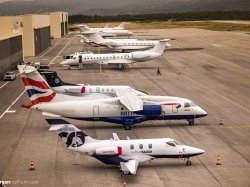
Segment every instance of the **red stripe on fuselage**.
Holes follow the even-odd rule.
[[[118,155],[122,155],[122,147],[118,147]]]
[[[48,85],[43,81],[37,81],[24,77],[22,77],[22,80],[25,86],[35,86],[42,89],[49,89]]]
[[[168,106],[177,105],[181,105],[178,103],[167,103],[165,104],[161,104],[164,105]]]

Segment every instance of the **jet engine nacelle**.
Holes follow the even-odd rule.
[[[134,112],[134,113],[142,115],[161,115],[162,113],[162,109],[161,105],[145,105],[144,107],[143,105],[143,110]]]
[[[96,155],[121,155],[122,153],[122,148],[120,147],[105,147],[101,148],[97,148],[96,151]]]
[[[139,59],[137,60],[141,59],[145,59],[150,57],[151,55],[148,54],[143,52],[132,52],[132,57],[135,59]]]
[[[86,87],[84,86],[73,86],[75,87],[65,89],[65,93],[74,94],[82,94],[86,92]]]

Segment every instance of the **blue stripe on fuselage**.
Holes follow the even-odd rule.
[[[202,115],[172,115],[158,116],[160,115],[154,116],[150,115],[144,116],[120,116],[108,117],[90,118],[71,118],[74,119],[86,121],[101,121],[113,123],[120,124],[124,125],[125,124],[133,125],[138,123],[150,120],[178,120],[191,119],[204,117],[206,116],[205,114],[200,114]]]

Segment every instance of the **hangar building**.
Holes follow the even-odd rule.
[[[22,21],[21,17],[17,16],[3,16],[1,17],[0,18],[0,67],[0,77],[2,77],[3,73],[10,69],[14,69],[18,63],[23,61],[23,50],[22,43],[23,45],[22,36]]]
[[[51,30],[51,36],[55,38],[60,38],[65,35],[68,34],[68,13],[66,12],[54,12],[50,13]]]
[[[24,57],[36,56],[48,48],[51,44],[51,37],[60,38],[68,33],[68,13],[64,12],[55,12],[47,14],[31,14],[15,16],[0,16],[0,77],[2,77],[3,73],[9,70],[15,69],[17,64],[24,61]]]

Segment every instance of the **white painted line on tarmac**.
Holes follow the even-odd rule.
[[[8,81],[0,87],[0,90],[2,88],[10,82]]]
[[[0,117],[0,120],[9,110],[17,101],[21,96],[25,93],[26,89],[11,103],[11,104],[3,113]]]
[[[42,57],[48,53],[50,51],[57,46],[57,44],[52,47],[50,49],[40,56],[41,57]]]
[[[62,50],[54,57],[48,65],[50,66],[54,61],[66,48],[75,37],[71,38],[70,40]]]
[[[15,113],[17,111],[15,110],[10,110],[6,111],[6,113]]]

